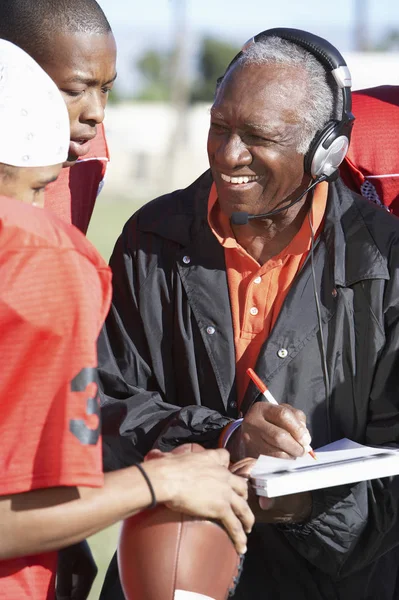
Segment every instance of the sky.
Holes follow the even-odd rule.
[[[129,83],[134,83],[134,74],[132,66],[138,57],[148,48],[164,49],[168,48],[181,25],[178,15],[185,14],[185,25],[190,43],[190,53],[195,54],[199,41],[204,34],[211,34],[223,39],[240,45],[255,34],[265,29],[281,26],[305,29],[326,38],[340,49],[342,53],[354,49],[355,6],[359,10],[361,17],[366,19],[362,26],[372,40],[381,39],[388,30],[394,28],[399,29],[399,0],[334,0],[330,3],[326,0],[140,0],[98,0],[113,28],[118,45],[119,54],[118,67],[122,80],[123,87],[129,88]]]

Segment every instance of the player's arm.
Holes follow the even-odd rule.
[[[103,486],[99,488],[79,487],[56,487],[0,497],[0,560],[50,551],[70,546],[120,520],[124,519],[149,506],[152,499],[149,487],[137,467],[131,467],[106,474]],[[145,470],[152,484],[157,502],[166,504],[172,509],[204,517],[221,520],[231,536],[239,552],[245,552],[246,538],[244,531],[249,532],[253,523],[253,517],[247,505],[247,487],[245,481],[228,471],[229,456],[226,450],[211,450],[203,453],[176,455],[168,454],[145,463]]]
[[[21,253],[13,252],[0,266],[0,353],[3,362],[0,385],[0,559],[59,549],[73,544],[149,505],[151,498],[147,483],[135,466],[103,476],[102,469],[95,377],[96,343],[100,322],[107,307],[104,290],[109,282],[103,281],[93,264],[75,252],[37,247],[28,250],[23,246]],[[190,456],[166,456],[145,465],[158,502],[165,502],[174,509],[222,521],[241,552],[247,540],[244,531],[252,525],[252,515],[246,502],[246,484],[228,471],[229,456],[227,451],[213,451]]]

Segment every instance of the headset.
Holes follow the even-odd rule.
[[[225,73],[232,67],[252,44],[259,42],[269,37],[278,37],[300,46],[312,54],[325,68],[333,77],[338,87],[342,91],[343,101],[342,114],[340,120],[330,120],[315,136],[310,145],[309,149],[304,158],[304,171],[314,179],[334,179],[338,173],[338,168],[345,157],[348,150],[354,117],[351,111],[352,107],[351,87],[352,83],[350,72],[343,57],[337,49],[325,39],[311,33],[301,30],[289,28],[274,28],[262,32],[248,40],[241,50],[230,63]]]

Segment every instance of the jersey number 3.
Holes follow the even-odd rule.
[[[97,393],[95,398],[87,398],[86,411],[86,415],[97,415],[98,419],[98,425],[96,429],[89,428],[83,419],[74,419],[70,420],[70,430],[77,439],[84,445],[96,445],[100,436],[100,431],[101,427],[100,420],[100,410]],[[71,392],[83,392],[87,388],[89,384],[94,383],[97,385],[97,372],[95,368],[84,368],[79,373],[71,382]]]

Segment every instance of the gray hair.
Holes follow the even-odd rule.
[[[303,123],[297,144],[297,153],[306,154],[312,140],[318,131],[322,129],[330,119],[340,118],[342,111],[342,94],[332,77],[314,55],[296,44],[272,35],[250,45],[237,60],[232,63],[227,72],[236,67],[251,64],[261,65],[268,64],[278,64],[295,67],[304,70],[307,76],[304,83],[307,87],[304,100],[298,109],[298,119]]]

